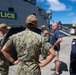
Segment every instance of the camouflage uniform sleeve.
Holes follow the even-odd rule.
[[[13,45],[13,36],[11,36],[11,38],[10,36],[8,40],[5,44],[5,46],[8,46],[6,47],[11,48]]]
[[[4,37],[3,37],[1,38],[0,39],[0,50],[2,48],[2,44],[3,44]]]
[[[1,50],[2,39],[0,39],[0,48]]]
[[[52,46],[46,39],[42,37],[42,44],[41,53],[44,59],[48,56],[49,52],[49,48],[53,47]]]

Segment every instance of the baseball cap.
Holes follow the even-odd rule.
[[[43,25],[40,27],[43,28],[47,26]]]
[[[38,20],[36,16],[34,15],[29,15],[26,19],[25,24],[28,26],[33,27],[37,27],[38,23]]]
[[[12,27],[6,25],[5,23],[1,23],[0,26],[0,30],[4,28],[9,29]]]

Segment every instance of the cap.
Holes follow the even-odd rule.
[[[75,28],[76,28],[76,24],[73,24],[72,27]]]
[[[5,23],[1,23],[0,26],[0,30],[4,28],[9,29],[12,27],[6,25]]]
[[[47,26],[43,25],[40,27],[43,28]]]
[[[7,25],[7,29],[10,29],[12,27],[8,26]]]
[[[38,23],[37,25],[38,21],[38,20],[36,16],[34,15],[29,15],[26,19],[25,25],[26,24],[28,26],[33,27],[37,27]]]

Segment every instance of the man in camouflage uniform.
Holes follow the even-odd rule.
[[[8,69],[9,65],[7,60],[1,52],[0,55],[0,75],[8,75]],[[6,24],[2,23],[1,25],[0,23],[0,50],[1,48],[3,43],[4,37],[4,33],[5,35],[8,30],[8,28]]]
[[[49,38],[50,38],[49,34],[45,34],[49,32],[46,30],[46,26],[44,25],[43,25],[41,27],[42,32],[41,33],[42,36],[45,37],[48,42],[50,41]],[[44,50],[41,49],[41,53],[43,58],[40,58],[40,60],[44,60],[42,59],[47,57],[46,56],[44,53]],[[46,53],[46,52],[45,51],[45,53]]]
[[[26,27],[26,30],[17,34],[15,34],[9,38],[9,39],[4,46],[1,51],[8,60],[14,64],[18,64],[17,75],[41,75],[40,65],[42,67],[46,65],[51,61],[52,61],[52,60],[55,56],[55,52],[53,48],[52,49],[50,43],[47,42],[45,38],[38,34],[32,31],[37,27],[37,23],[38,21],[36,17],[37,16],[31,15],[29,15],[26,19],[25,23]],[[16,49],[17,53],[18,60],[17,61],[13,61],[15,60],[10,56],[11,55],[7,53],[7,49],[8,51],[12,46]],[[44,48],[42,49],[45,50],[48,55],[43,63],[40,63],[39,60],[40,48]]]
[[[43,25],[41,27],[42,33],[41,31],[41,35],[47,39],[49,42],[49,34],[45,34],[49,32],[46,30],[46,26],[44,25]]]

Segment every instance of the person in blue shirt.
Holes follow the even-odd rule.
[[[75,31],[74,37],[72,41],[71,48],[70,61],[70,75],[76,75],[76,24],[73,24],[72,26],[74,29],[74,33]]]
[[[50,70],[55,71],[52,75],[59,75],[59,69],[60,65],[59,56],[60,46],[61,40],[62,42],[62,37],[60,31],[58,29],[58,23],[54,23],[53,25],[52,23],[52,29],[54,32],[52,35],[51,40],[50,38],[50,43],[51,43],[53,48],[54,48],[56,53],[55,62],[55,67]]]

